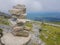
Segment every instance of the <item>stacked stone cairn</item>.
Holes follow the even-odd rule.
[[[13,29],[12,33],[15,37],[16,36],[28,37],[29,35],[28,31],[25,29],[24,29],[26,21],[27,20],[23,20],[26,18],[26,9],[25,5],[18,4],[18,5],[12,7],[14,8],[8,11],[12,14],[12,18],[16,18],[16,20],[17,18],[16,23],[13,27]]]

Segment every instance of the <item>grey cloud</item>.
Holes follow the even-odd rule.
[[[35,1],[40,1],[40,2],[43,7],[42,11],[60,11],[60,0],[37,0]],[[12,8],[12,6],[18,3],[20,2],[15,3],[17,2],[14,2],[18,0],[13,1],[15,0],[0,0],[0,11],[2,11],[8,13],[8,10]],[[30,6],[29,3],[27,6],[29,7]],[[29,2],[33,1],[31,0],[29,0]],[[28,3],[28,1],[26,2]],[[30,10],[29,8],[28,10]],[[36,0],[33,0],[34,1]]]
[[[38,0],[42,2],[43,7],[43,11],[60,11],[60,0]]]

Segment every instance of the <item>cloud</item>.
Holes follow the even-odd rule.
[[[40,0],[43,6],[43,10],[44,12],[49,11],[55,11],[58,12],[56,11],[60,12],[60,0]]]
[[[0,11],[2,11],[8,13],[8,9],[9,11],[14,5],[19,4],[25,4],[27,8],[27,12],[31,11],[32,12],[47,11],[60,11],[60,5],[59,7],[60,3],[60,0],[9,0],[3,1],[5,0],[0,0]]]
[[[39,11],[43,8],[42,7],[41,3],[37,0],[9,0],[3,1],[5,0],[0,0],[0,10],[4,12],[7,12],[8,14],[8,10],[12,8],[14,5],[19,4],[25,4],[27,8],[27,12],[31,11],[35,12],[33,11]]]
[[[31,3],[31,8],[30,6],[32,12],[33,11],[37,11],[37,12],[41,10],[42,10],[42,4],[40,2],[36,1],[35,1]]]
[[[42,7],[41,3],[37,0],[14,0],[14,3],[17,4],[17,3],[21,4],[25,4],[27,8],[27,11],[31,11],[36,12],[34,11],[39,11],[43,8]]]

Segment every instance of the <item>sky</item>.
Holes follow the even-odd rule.
[[[27,8],[27,12],[42,12],[55,11],[60,12],[60,0],[0,0],[0,11],[7,13],[9,12],[7,11],[13,8],[11,7],[17,4],[25,4]]]

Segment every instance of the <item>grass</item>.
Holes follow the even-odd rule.
[[[41,34],[40,37],[42,40],[43,41],[47,44],[45,45],[60,45],[60,27],[52,26],[45,24],[40,25],[42,26],[42,31],[39,33]]]
[[[26,26],[31,28],[32,31],[32,27],[33,27],[31,22],[26,22],[25,25]]]
[[[0,17],[0,24],[9,25],[9,23],[8,19],[4,18],[5,17]]]
[[[0,29],[0,33],[2,33],[2,31],[4,30]]]
[[[56,24],[60,25],[60,22],[45,22],[48,23]]]
[[[60,22],[48,22],[48,23],[59,24],[60,26]]]

